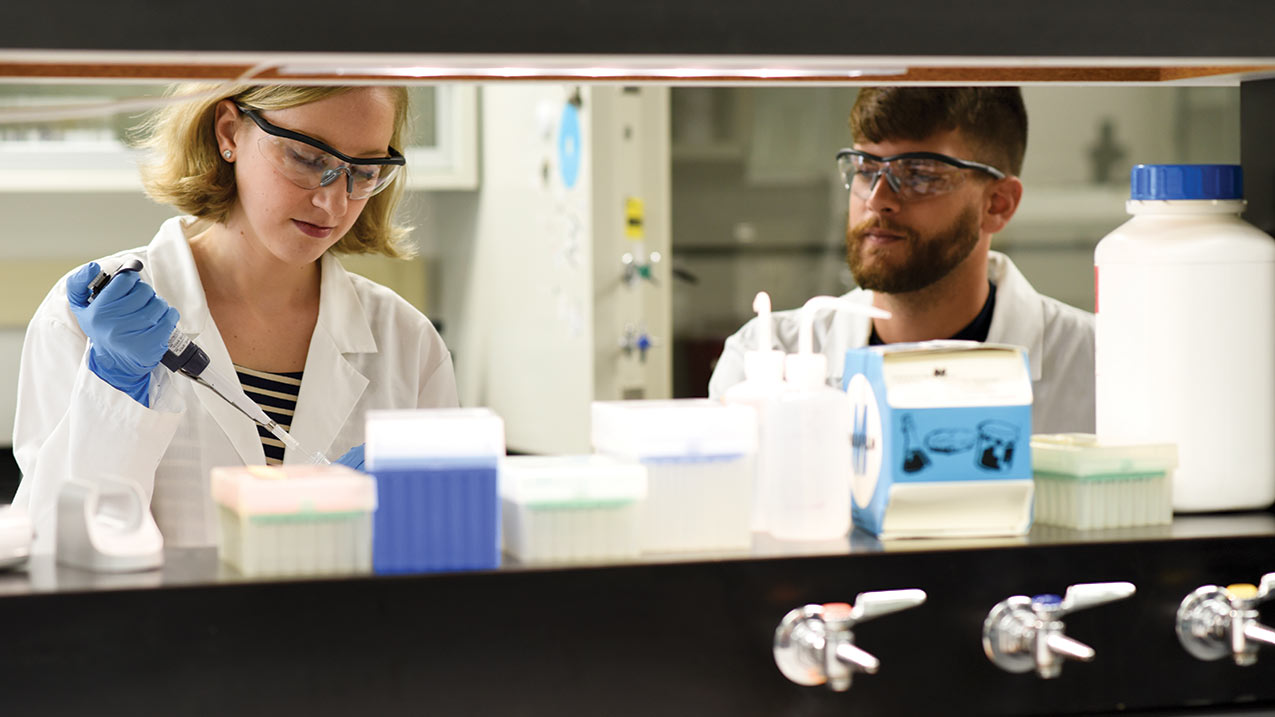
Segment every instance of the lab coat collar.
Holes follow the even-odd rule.
[[[147,249],[148,258],[153,258],[145,268],[144,273],[149,272],[150,280],[158,295],[178,309],[180,316],[177,329],[197,339],[212,322],[207,307],[207,302],[184,228],[185,223],[195,221],[193,217],[174,217],[165,221]]]
[[[989,253],[988,278],[997,288],[997,295],[987,342],[1021,346],[1027,349],[1033,382],[1041,380],[1045,322],[1044,305],[1040,296],[1007,256],[995,251]]]
[[[328,451],[370,381],[343,356],[348,353],[373,353],[379,351],[352,279],[336,258],[327,253],[321,258],[320,310],[308,350],[304,376],[290,433],[308,450]],[[194,260],[182,225],[183,217],[166,221],[147,250],[153,256],[151,278],[157,292],[181,312],[178,328],[194,338],[210,357],[210,366],[233,384],[226,390],[240,398],[244,395],[231,359],[210,313]],[[255,423],[204,387],[196,385],[195,392],[246,464],[262,464],[266,460]],[[307,457],[288,454],[287,462],[303,462]]]
[[[814,318],[813,332],[817,343],[828,358],[829,385],[841,385],[844,368],[844,357],[847,350],[867,346],[872,327],[870,317],[855,312],[835,310],[828,312],[818,312]],[[874,292],[857,288],[841,297],[844,301],[860,305],[871,306]],[[801,309],[791,312],[799,319],[791,323],[791,335],[785,336],[784,343],[776,348],[797,347]]]
[[[1027,349],[1033,382],[1041,379],[1044,336],[1044,305],[1039,295],[1007,256],[991,250],[988,255],[988,279],[998,288],[987,342],[1020,346]],[[846,345],[835,348],[833,355],[842,355],[847,348],[867,346],[871,331],[871,318],[847,312],[836,312],[833,336],[845,336]],[[871,305],[873,291],[855,290],[842,297],[857,304]]]
[[[197,337],[212,323],[207,307],[207,301],[183,226],[184,222],[194,221],[192,217],[175,217],[164,222],[147,252],[156,259],[148,269],[156,292],[181,312],[178,328],[189,335]],[[348,274],[337,259],[329,253],[321,257],[321,288],[318,324],[326,328],[341,353],[369,353],[378,351],[371,328],[362,311],[362,304]]]
[[[223,340],[210,314],[200,278],[184,229],[184,223],[194,220],[189,217],[177,217],[165,221],[147,250],[152,284],[158,294],[178,310],[180,316],[177,328],[193,338],[210,358],[209,368],[225,380],[224,393],[236,399],[246,398]],[[245,464],[265,464],[265,456],[256,424],[209,389],[197,384],[193,390],[203,406],[226,435]]]
[[[325,253],[321,261],[320,310],[310,344],[291,434],[308,450],[328,452],[370,382],[345,355],[377,352],[378,348],[362,304],[351,277],[334,256]],[[288,462],[304,462],[307,456],[287,457]]]
[[[353,280],[337,258],[330,253],[326,253],[321,259],[321,281],[320,310],[316,330],[324,328],[340,353],[376,353],[378,349],[361,300],[353,284]]]
[[[830,323],[828,336],[833,337],[841,337],[844,341],[844,345],[835,347],[834,356],[844,356],[845,350],[866,346],[869,341],[872,329],[871,318],[863,314],[847,311],[827,312]],[[873,291],[857,289],[841,297],[849,302],[865,306],[871,306],[873,301]]]

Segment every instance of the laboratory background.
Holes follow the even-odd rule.
[[[1274,3],[1074,0],[1069,3],[611,2],[588,0],[310,4],[45,1],[9,4],[0,27],[0,714],[351,715],[1063,715],[1245,717],[1275,714],[1275,95]],[[94,258],[147,244],[173,210],[144,197],[129,133],[176,79],[226,83],[407,85],[413,106],[400,205],[419,253],[408,261],[344,256],[344,266],[394,290],[431,319],[452,357],[458,409],[369,410],[409,404],[378,399],[350,418],[341,447],[295,423],[240,416],[208,391],[187,385],[230,440],[258,454],[250,420],[292,449],[290,465],[205,465],[183,491],[151,490],[147,432],[88,451],[45,451],[80,463],[46,483],[40,515],[27,515],[11,448],[20,352],[30,316],[60,276]],[[992,243],[1044,298],[1037,302],[1011,267],[996,279],[987,342],[850,348],[874,326],[845,266],[849,184],[911,201],[999,171],[927,142],[950,158],[837,156],[851,141],[846,115],[867,87],[1021,86],[1029,122],[1021,205]],[[820,297],[815,341],[787,341],[815,309],[751,323],[721,363],[746,379],[701,401],[725,341],[754,317]],[[1091,434],[1035,417],[1050,404],[1094,416]],[[315,382],[307,372],[307,396],[363,390],[360,375]],[[161,460],[184,469],[188,442],[173,438]],[[192,544],[178,535],[195,522],[213,530]],[[314,183],[313,168],[283,176],[301,189]],[[293,127],[326,145],[326,123]],[[1016,180],[984,185],[1016,202]],[[435,338],[413,312],[413,335]]]
[[[723,340],[751,317],[754,293],[769,291],[776,309],[798,307],[810,295],[843,293],[854,287],[843,258],[847,197],[833,158],[838,148],[851,144],[846,117],[857,93],[855,87],[595,85],[516,84],[415,86],[406,209],[419,255],[410,262],[348,256],[345,266],[390,286],[433,319],[453,353],[462,406],[489,406],[503,417],[510,453],[589,452],[589,403],[596,400],[703,396]],[[992,247],[1009,255],[1038,291],[1086,310],[1093,310],[1093,250],[1103,236],[1128,219],[1129,173],[1134,163],[1239,163],[1239,87],[1028,86],[1023,89],[1030,121],[1022,206]],[[10,499],[19,479],[10,447],[19,358],[26,322],[56,277],[92,258],[146,243],[170,210],[143,197],[127,140],[141,113],[136,108],[91,119],[0,127],[0,411],[0,503]],[[0,107],[154,98],[164,85],[25,83],[0,85]]]

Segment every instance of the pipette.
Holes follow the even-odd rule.
[[[235,384],[211,367],[209,357],[190,337],[175,328],[168,339],[167,350],[160,363],[175,373],[185,376],[206,387],[257,424],[264,427],[290,449],[307,456],[308,462],[314,464],[330,464],[329,460],[320,452],[306,452],[299,443],[252,400],[224,389]],[[124,271],[140,271],[143,266],[141,261],[130,257],[112,272],[102,271],[88,284],[90,303],[114,277]]]

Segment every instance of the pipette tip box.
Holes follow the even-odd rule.
[[[374,520],[373,568],[376,573],[398,573],[493,569],[500,565],[500,502],[498,492],[498,460],[504,453],[504,432],[502,419],[488,409],[422,409],[399,411],[372,411],[368,413],[365,452],[368,470],[377,478],[379,507]]]
[[[640,463],[596,455],[568,456],[512,456],[501,460],[500,484],[505,552],[522,563],[569,562],[634,558],[640,551],[639,511],[647,493],[647,471]]]
[[[371,570],[372,516],[377,500],[374,478],[341,465],[289,465],[220,467],[211,471],[211,492],[219,511],[221,534],[219,548],[221,559],[247,576],[275,575],[279,576],[367,572]]]
[[[1038,523],[1083,530],[1170,524],[1172,520],[1172,474],[1177,465],[1177,450],[1174,444],[1106,444],[1092,434],[1053,434],[1033,436],[1031,440],[1036,501],[1034,509]]]
[[[757,443],[757,414],[750,406],[730,405],[707,399],[605,401],[592,403],[592,441],[597,453],[639,462],[647,468],[648,482],[647,498],[640,511],[642,552],[663,552],[747,549],[751,547],[752,499]]]

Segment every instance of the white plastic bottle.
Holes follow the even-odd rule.
[[[813,351],[813,322],[816,312],[822,309],[847,310],[888,318],[888,313],[870,306],[853,304],[834,297],[820,296],[807,301],[801,310],[797,353],[788,355],[785,360],[786,389],[769,416],[770,437],[780,454],[776,462],[777,480],[770,484],[765,506],[767,530],[776,537],[791,540],[830,540],[845,537],[851,526],[851,404],[844,392],[827,385],[827,357]]]
[[[779,443],[771,426],[778,402],[785,391],[784,374],[784,352],[772,348],[771,305],[769,294],[759,291],[752,306],[758,317],[755,349],[744,351],[744,380],[728,389],[722,399],[725,403],[750,406],[756,410],[758,422],[758,449],[756,457],[752,507],[752,530],[765,531],[769,508],[766,498],[773,490],[772,486],[782,478],[781,465],[785,446]]]
[[[1129,212],[1134,217],[1103,239],[1095,249],[1096,373],[1096,430],[1102,441],[1178,444],[1179,464],[1173,479],[1173,507],[1178,512],[1256,509],[1275,503],[1275,311],[1275,239],[1239,218],[1245,206],[1239,165],[1139,165],[1133,168]]]

